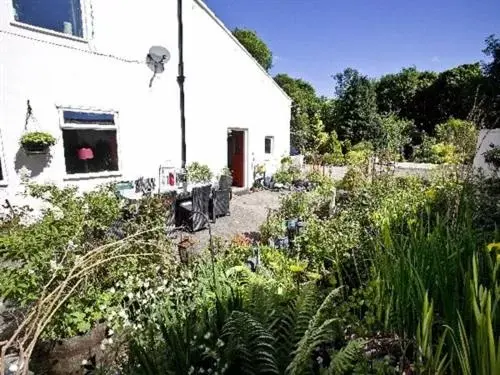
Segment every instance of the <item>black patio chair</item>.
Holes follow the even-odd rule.
[[[184,225],[193,232],[206,228],[208,224],[207,219],[210,215],[209,207],[210,203],[211,185],[205,185],[207,186],[193,187],[191,200],[181,201],[178,205],[179,218],[182,225]]]
[[[214,222],[217,217],[230,215],[230,201],[232,198],[232,180],[231,176],[221,176],[219,181],[219,185],[217,189],[213,189],[212,194],[212,198],[210,202],[210,217]]]

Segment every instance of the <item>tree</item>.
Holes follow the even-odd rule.
[[[302,152],[314,145],[317,137],[323,137],[317,132],[324,132],[324,126],[319,115],[321,104],[312,85],[301,79],[296,79],[284,74],[278,74],[274,78],[278,85],[289,95],[292,100],[291,133],[291,145]]]
[[[374,142],[376,149],[381,157],[387,160],[394,161],[400,160],[403,153],[403,149],[411,140],[410,134],[413,128],[413,123],[411,120],[399,119],[394,113],[380,117],[380,133],[378,138]]]
[[[486,47],[483,51],[486,55],[492,58],[491,62],[484,65],[485,80],[486,102],[483,110],[486,112],[485,121],[485,125],[490,128],[498,127],[500,124],[500,39],[491,34],[486,40]]]
[[[399,73],[393,74],[389,74],[382,76],[376,85],[377,99],[378,109],[380,113],[386,114],[393,113],[404,118],[411,118],[415,116],[414,109],[415,99],[418,93],[431,85],[437,79],[437,73],[425,71],[420,73],[414,66],[408,68],[403,68]]]
[[[335,107],[335,115],[336,129],[338,134],[341,139],[349,139],[353,143],[357,143],[363,140],[370,140],[376,138],[379,129],[377,129],[377,110],[376,93],[374,83],[354,69],[348,68],[334,76],[336,83],[336,94],[337,98]]]
[[[233,32],[233,34],[238,40],[247,50],[253,57],[266,71],[270,70],[272,66],[273,57],[271,51],[264,41],[259,37],[255,31],[246,29],[242,29],[236,28]]]

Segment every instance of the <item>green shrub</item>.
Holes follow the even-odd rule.
[[[110,187],[103,187],[95,191],[78,194],[76,188],[69,187],[61,189],[51,185],[30,185],[27,190],[30,195],[51,204],[39,221],[27,226],[15,219],[1,226],[0,247],[1,261],[12,265],[1,270],[0,277],[0,294],[5,298],[21,306],[28,306],[40,298],[49,280],[58,285],[67,277],[71,269],[78,265],[81,258],[101,245],[112,244],[117,240],[111,227],[121,221],[120,230],[124,236],[144,231],[142,235],[128,241],[114,250],[116,254],[128,254],[147,253],[151,255],[142,259],[120,255],[119,261],[109,262],[103,259],[103,267],[99,267],[82,277],[82,282],[79,287],[56,314],[44,333],[46,337],[56,338],[67,337],[85,333],[96,323],[104,319],[107,309],[121,305],[118,295],[110,292],[111,288],[115,289],[125,273],[133,277],[148,278],[155,274],[158,266],[171,263],[168,255],[169,245],[165,235],[165,208],[162,200],[155,198],[147,198],[138,203],[136,208],[129,207],[134,216],[124,220],[121,214],[122,210],[121,203]]]
[[[491,164],[491,166],[495,169],[499,169],[500,167],[500,147],[496,146],[483,153],[485,160],[486,163]]]
[[[342,154],[326,153],[324,155],[323,153],[321,160],[322,160],[322,164],[325,165],[342,166],[344,163],[344,158]]]
[[[457,156],[458,163],[469,163],[473,160],[476,150],[476,148],[478,133],[477,129],[474,123],[468,121],[456,119],[451,119],[446,122],[436,126],[436,137],[439,143],[443,143],[447,145],[454,145]]]
[[[273,176],[274,181],[278,183],[288,185],[299,179],[301,175],[301,172],[299,168],[292,165],[292,161],[291,157],[284,157],[281,161],[281,165],[277,172]]]
[[[194,183],[208,183],[212,179],[213,175],[210,169],[207,165],[195,162],[189,164],[186,168],[188,181]]]

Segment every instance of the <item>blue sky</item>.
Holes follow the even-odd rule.
[[[414,65],[419,69],[441,71],[454,66],[484,59],[482,52],[485,37],[493,33],[500,37],[500,0],[260,0],[204,0],[207,4],[229,28],[244,27],[256,30],[276,56],[272,74],[283,72],[295,77],[300,77],[312,83],[320,94],[332,96],[334,91],[334,82],[331,76],[349,66],[355,68],[372,77],[399,70],[403,67]]]

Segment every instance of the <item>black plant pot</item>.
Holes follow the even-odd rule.
[[[24,143],[23,146],[24,149],[27,154],[47,154],[49,150],[50,146],[46,145],[47,144],[33,143]]]

